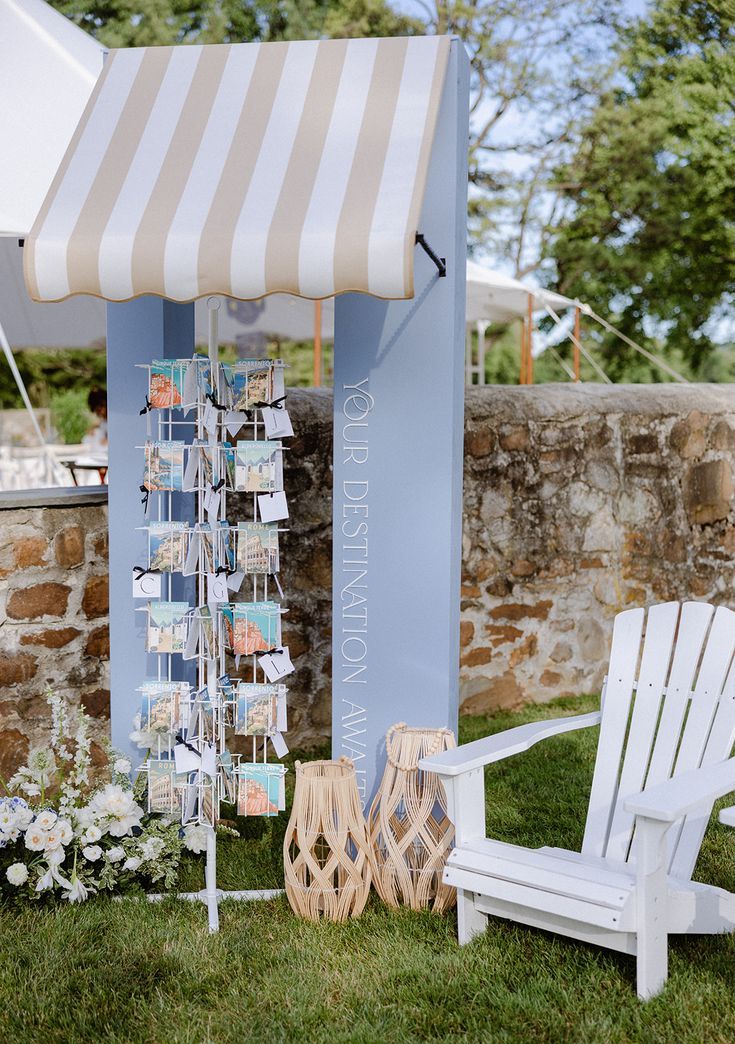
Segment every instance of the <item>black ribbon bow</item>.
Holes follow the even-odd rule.
[[[283,409],[286,398],[285,394],[282,396],[269,402],[265,401],[259,401],[252,404],[257,408],[264,408],[268,407],[276,409]]]
[[[157,575],[161,572],[158,570],[150,569],[146,569],[142,567],[138,566],[134,566],[133,571],[135,575],[135,580],[140,580],[143,576],[148,575]]]
[[[178,731],[176,735],[176,744],[182,745],[191,752],[201,758],[201,752],[194,747],[189,741],[185,739],[182,731]]]
[[[141,503],[144,507],[146,513],[147,512],[150,492],[145,485],[141,485],[138,489],[145,494],[141,499]]]
[[[271,655],[277,653],[283,653],[283,647],[274,647],[267,650],[258,650],[254,651],[253,655],[257,657],[261,657],[267,655]]]
[[[216,485],[211,485],[212,492],[217,493],[225,484],[225,478],[221,478]]]
[[[219,411],[224,411],[228,408],[224,405],[219,403],[216,399],[214,393],[207,393],[206,397],[209,399],[214,408]]]
[[[139,411],[139,415],[144,415],[149,412],[153,409],[152,405],[147,395],[146,396],[145,404],[144,408]]]

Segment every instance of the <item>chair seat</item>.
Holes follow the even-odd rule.
[[[442,878],[449,885],[537,910],[617,931],[631,931],[634,927],[635,870],[625,865],[552,848],[529,849],[488,839],[477,839],[451,851]]]

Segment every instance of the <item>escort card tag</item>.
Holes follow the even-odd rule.
[[[234,438],[248,419],[246,413],[242,411],[226,411],[224,420],[226,428],[230,435]]]
[[[239,592],[245,575],[242,571],[238,570],[227,577],[227,587],[230,591]]]
[[[204,498],[204,507],[207,514],[210,525],[214,525],[218,521],[218,517],[220,500],[220,491],[214,491],[210,486]]]
[[[276,492],[274,493],[262,494],[257,497],[259,515],[262,522],[267,522],[284,520],[289,517],[288,508],[285,492]]]
[[[187,465],[183,478],[183,490],[187,492],[197,489],[198,469],[200,451],[198,446],[190,446]]]
[[[289,749],[281,733],[277,732],[270,737],[277,757],[282,758],[288,753]]]
[[[203,424],[205,428],[210,435],[216,433],[216,431],[218,420],[218,412],[211,402],[208,402],[204,409],[203,418]]]
[[[196,365],[193,361],[188,364],[186,370],[183,385],[182,394],[185,416],[192,407],[197,401],[198,394],[197,383],[197,370]]]
[[[205,744],[202,750],[201,761],[202,772],[211,777],[215,776],[217,772],[217,766],[216,749],[214,744]]]
[[[265,427],[266,438],[271,439],[285,437],[292,437],[294,433],[287,409],[275,409],[271,407],[263,407],[261,411]]]
[[[192,771],[196,771],[200,768],[201,758],[199,754],[191,750],[184,743],[177,743],[174,748],[175,769],[176,773],[187,773]]]
[[[210,605],[226,602],[229,600],[228,588],[225,574],[207,573],[207,603]]]
[[[134,571],[133,576],[133,598],[146,598],[156,600],[161,599],[161,574],[158,572],[147,572],[140,576],[136,576]]]
[[[296,671],[291,661],[288,647],[283,647],[282,651],[269,654],[259,657],[259,663],[264,671],[269,682],[272,683],[277,681],[281,678]]]

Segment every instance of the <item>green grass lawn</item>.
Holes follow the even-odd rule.
[[[492,919],[485,935],[461,950],[456,943],[456,917],[388,910],[373,896],[363,917],[344,926],[297,921],[284,898],[269,902],[222,904],[220,934],[207,934],[205,909],[197,904],[96,900],[75,908],[3,910],[0,973],[0,1025],[11,1042],[152,1041],[303,1041],[307,1042],[516,1041],[732,1041],[735,1037],[735,943],[732,936],[677,939],[670,948],[670,980],[663,995],[644,1005],[635,998],[634,959]],[[545,741],[527,753],[486,770],[490,836],[517,843],[580,846],[597,729]],[[280,847],[285,820],[249,822],[249,839],[221,843],[219,884],[225,888],[279,885]],[[533,719],[594,709],[596,699],[561,700],[547,708],[462,719],[460,736],[465,741]],[[713,822],[703,845],[697,877],[735,890],[735,835]],[[196,887],[196,868],[188,866],[184,887]]]

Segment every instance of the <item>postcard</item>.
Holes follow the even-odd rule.
[[[189,683],[177,681],[146,682],[141,688],[142,697],[141,708],[141,733],[166,734],[177,731],[185,722],[188,715],[188,705],[190,689]]]
[[[151,522],[148,527],[149,543],[149,569],[161,572],[182,572],[185,564],[188,529],[188,522],[168,521],[166,522]]]
[[[237,568],[247,574],[272,574],[279,572],[279,545],[278,526],[274,523],[240,522],[237,528]]]
[[[168,408],[181,407],[183,400],[183,393],[186,364],[183,360],[153,360],[150,368],[149,387],[149,394],[148,398],[151,408]]]
[[[181,813],[183,789],[187,783],[187,773],[176,773],[174,760],[164,760],[148,759],[148,806],[150,811],[165,813]]]
[[[199,569],[203,572],[214,572],[218,565],[215,553],[215,541],[211,526],[207,523],[197,523],[189,536],[187,553],[184,564],[183,572],[185,576],[196,574]]]
[[[256,652],[267,651],[280,646],[281,636],[280,608],[278,604],[270,601],[249,603],[238,603],[221,606],[227,644],[234,655],[251,655]]]
[[[278,710],[279,687],[275,685],[250,683],[241,683],[237,686],[237,711],[235,731],[237,735],[266,736],[273,735],[276,730]]]
[[[275,816],[281,810],[285,809],[285,766],[265,763],[241,763],[238,769],[238,791],[237,814],[243,816],[261,815],[266,816]]]
[[[149,653],[183,653],[186,644],[189,604],[185,602],[148,602],[149,613],[148,622],[147,644],[146,648]]]
[[[144,485],[146,489],[153,491],[182,491],[184,474],[184,451],[185,443],[181,441],[157,441],[145,443],[145,460]]]
[[[232,408],[236,411],[248,410],[262,403],[270,403],[272,395],[272,364],[270,360],[243,360],[234,364],[232,368]]]
[[[258,493],[278,492],[283,490],[283,478],[282,447],[280,441],[253,441],[239,441],[234,448],[235,476],[235,490]]]

